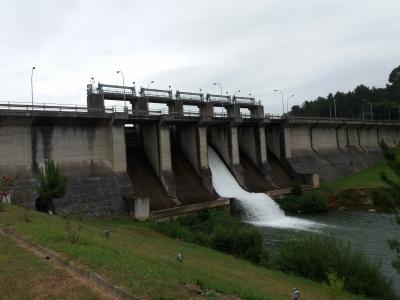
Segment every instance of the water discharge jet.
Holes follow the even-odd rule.
[[[212,174],[213,187],[219,196],[227,198],[235,198],[242,204],[246,212],[247,222],[260,226],[266,226],[282,228],[289,228],[303,230],[310,230],[317,229],[323,225],[318,223],[298,218],[286,216],[276,203],[267,195],[263,193],[253,193],[245,191],[238,183],[215,151],[210,147],[208,147],[208,154],[209,164]]]

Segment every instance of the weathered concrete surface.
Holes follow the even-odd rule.
[[[299,173],[315,173],[319,174],[322,180],[330,180],[359,171],[375,163],[381,156],[378,142],[383,138],[390,146],[394,146],[395,142],[400,140],[400,127],[395,124],[386,125],[378,122],[376,123],[350,122],[330,120],[311,120],[301,119],[299,120],[288,120],[282,127],[276,126],[267,129],[269,141],[268,146],[270,151],[283,162],[287,161],[288,167]]]
[[[52,159],[60,166],[61,170],[69,179],[67,192],[63,199],[58,199],[54,201],[58,212],[76,213],[80,211],[92,215],[103,215],[126,212],[126,208],[123,197],[131,192],[132,188],[126,172],[126,163],[125,142],[122,125],[113,124],[108,120],[85,119],[77,120],[66,118],[55,119],[51,118],[15,118],[2,118],[0,122],[0,139],[1,145],[0,174],[13,176],[15,180],[14,192],[12,198],[14,203],[21,204],[25,202],[30,206],[34,206],[36,197],[37,176],[39,168],[43,166],[46,160]]]
[[[199,126],[194,124],[190,124],[188,125],[183,125],[178,127],[177,130],[179,130],[180,138],[180,146],[183,153],[190,163],[200,178],[202,183],[207,190],[212,193],[213,189],[212,184],[212,179],[211,172],[208,165],[208,159],[207,128],[203,126]]]
[[[170,130],[169,126],[161,126],[158,124],[143,124],[141,127],[144,152],[148,158],[150,162],[160,179],[168,195],[178,204],[181,204],[176,197],[176,193],[175,176],[172,167],[171,151]]]
[[[267,147],[265,133],[265,127],[256,124],[254,125],[248,125],[239,127],[239,147],[247,156],[263,175],[267,182],[271,182],[271,177],[270,173],[271,169],[267,159]]]
[[[244,187],[243,169],[240,163],[239,153],[238,130],[237,126],[225,125],[220,125],[216,126],[211,126],[211,144],[214,148],[219,154],[234,176],[240,185]]]

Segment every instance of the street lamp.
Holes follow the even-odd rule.
[[[278,89],[275,89],[274,92],[279,92],[281,94],[282,106],[283,111],[282,115],[284,115],[284,98],[283,91]]]
[[[286,106],[287,112],[288,114],[289,111],[289,106],[288,105],[289,99],[295,96],[294,94],[290,95],[286,100],[287,108]]]
[[[152,82],[151,80],[147,86],[147,88],[149,88],[151,84],[155,83],[154,82],[152,79]]]
[[[123,85],[123,91],[124,107],[125,112],[126,110],[126,100],[125,91],[124,76],[122,71],[118,71],[115,73],[120,73],[122,75]]]
[[[222,87],[220,83],[218,82],[214,82],[213,85],[218,85],[220,89],[221,103],[221,116],[222,118],[223,110],[223,104],[222,91]]]
[[[365,104],[370,105],[370,112],[371,120],[373,120],[373,104],[371,103],[367,103]]]
[[[33,111],[33,104],[34,106],[33,100],[34,102],[33,97],[33,75],[34,71],[36,68],[37,67],[32,67],[31,76],[31,92],[32,108]]]

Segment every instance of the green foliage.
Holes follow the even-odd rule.
[[[371,196],[374,206],[387,213],[391,213],[396,211],[400,206],[400,199],[398,198],[394,198],[392,193],[390,191],[384,190],[383,190],[372,191]]]
[[[393,200],[392,203],[393,207],[397,210],[399,208],[400,204],[400,159],[398,155],[396,155],[400,150],[400,145],[397,145],[394,149],[390,149],[384,141],[381,141],[380,144],[383,155],[389,166],[396,174],[396,180],[389,178],[383,171],[381,175],[383,181],[387,183],[391,188],[391,196]],[[400,273],[400,244],[399,240],[392,239],[388,241],[388,243],[390,248],[396,252],[396,257],[392,263],[393,267]],[[399,213],[396,218],[396,222],[400,225],[400,218]]]
[[[374,120],[395,119],[400,119],[400,113],[397,108],[400,103],[400,65],[390,73],[386,87],[382,88],[368,87],[362,84],[358,86],[352,91],[346,93],[342,92],[331,93],[326,97],[320,97],[310,101],[306,101],[300,106],[293,106],[290,114],[296,116],[304,116],[327,117],[334,116],[334,104],[336,104],[337,112],[337,117],[371,119],[371,103],[372,105],[372,117]]]
[[[322,236],[312,235],[299,240],[288,240],[282,244],[274,261],[274,265],[281,270],[287,272],[291,272],[318,281],[330,284],[335,284],[338,288],[341,284],[339,280],[343,282],[343,288],[347,291],[376,299],[397,299],[394,292],[392,283],[388,280],[380,270],[379,264],[370,262],[360,251],[353,250],[348,243],[344,243],[333,236]]]
[[[52,199],[59,198],[63,197],[65,194],[67,186],[67,181],[68,181],[67,177],[61,174],[59,167],[55,165],[54,161],[49,160],[45,162],[45,168],[41,168],[38,179],[39,183],[37,190],[38,193],[41,198],[51,203]]]
[[[303,195],[303,191],[302,187],[300,183],[296,182],[292,188],[291,191],[292,195],[298,196],[302,196]]]
[[[342,291],[344,288],[344,279],[339,277],[335,272],[331,272],[327,273],[327,282],[329,286],[338,291]]]
[[[220,210],[204,210],[196,214],[178,219],[155,224],[155,229],[173,238],[176,238],[215,249],[247,260],[256,264],[266,264],[268,260],[268,255],[263,244],[263,237],[260,231],[252,225],[241,222],[235,218]]]
[[[329,211],[328,201],[326,197],[321,193],[317,191],[313,192],[308,192],[303,194],[299,196],[293,195],[289,195],[284,197],[278,201],[279,206],[287,213],[292,214],[301,214],[320,213]]]

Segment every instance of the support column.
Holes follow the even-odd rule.
[[[255,105],[255,106],[250,108],[250,113],[252,118],[260,119],[264,118],[264,107],[261,105]]]
[[[136,114],[140,114],[147,115],[149,111],[148,100],[149,99],[143,98],[139,98],[139,99],[132,101],[131,100],[132,108],[132,109]]]
[[[109,145],[108,158],[110,163],[112,167],[115,172],[127,172],[126,148],[125,137],[124,124],[111,124],[109,128]]]
[[[159,177],[168,195],[179,205],[181,204],[176,197],[176,191],[175,178],[172,166],[171,152],[170,135],[169,127],[156,124],[142,124],[142,134],[144,150],[145,154]]]
[[[239,136],[240,148],[250,159],[263,175],[268,182],[271,182],[271,177],[270,172],[271,168],[267,160],[267,150],[266,145],[265,126],[255,125],[246,126],[240,127],[239,132]]]
[[[214,115],[214,110],[213,103],[208,102],[201,103],[203,104],[199,106],[200,112],[200,116],[202,121],[211,121]]]
[[[168,104],[169,112],[170,115],[181,116],[183,116],[184,115],[183,110],[183,101],[181,100],[174,100],[173,102]]]
[[[220,155],[240,185],[244,187],[243,169],[240,163],[239,154],[238,131],[237,126],[233,125],[224,125],[212,127],[211,132],[212,141],[211,142],[214,147]]]
[[[180,126],[181,142],[181,148],[185,156],[189,161],[196,172],[200,177],[203,184],[211,194],[213,189],[212,185],[212,181],[211,172],[208,165],[207,133],[207,128],[204,126],[190,125]]]
[[[87,97],[87,107],[89,112],[104,112],[105,108],[104,101],[104,95],[102,94],[88,94]],[[88,87],[89,89],[89,84]]]

